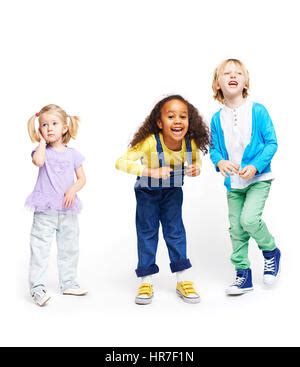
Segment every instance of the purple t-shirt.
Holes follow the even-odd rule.
[[[84,158],[79,152],[72,148],[66,147],[65,151],[57,151],[48,145],[46,148],[46,156],[44,166],[40,167],[36,184],[33,191],[26,200],[26,206],[35,211],[49,212],[78,213],[81,208],[81,204],[76,194],[76,196],[74,205],[70,208],[63,208],[64,195],[70,187],[74,184],[75,170],[81,166]],[[32,153],[33,156],[34,151]]]

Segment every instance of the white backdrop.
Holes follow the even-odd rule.
[[[1,272],[2,276],[0,344],[12,346],[233,346],[272,345],[299,346],[299,235],[298,155],[299,117],[299,22],[296,1],[180,0],[112,0],[106,1],[86,0],[12,1],[0,4],[1,60],[1,111],[2,201]],[[193,264],[193,275],[202,298],[200,305],[187,305],[175,297],[175,277],[170,271],[166,248],[162,239],[159,244],[158,261],[161,271],[155,278],[155,299],[149,307],[138,307],[133,302],[137,284],[135,275],[136,259],[134,177],[114,170],[115,161],[125,150],[133,133],[159,99],[169,93],[180,93],[198,108],[209,124],[212,113],[219,107],[212,99],[211,81],[213,70],[218,63],[228,57],[240,58],[250,71],[251,98],[262,103],[268,108],[278,134],[279,148],[272,165],[276,176],[266,207],[264,216],[282,251],[282,271],[280,281],[274,290],[265,290],[262,285],[263,258],[255,243],[251,243],[250,254],[254,276],[254,292],[237,298],[225,298],[224,289],[233,280],[234,272],[229,260],[231,245],[229,239],[225,190],[222,177],[216,174],[208,156],[204,157],[202,174],[197,178],[185,179],[184,219],[188,238],[188,252]],[[52,298],[46,307],[40,309],[30,301],[27,282],[29,251],[29,238],[32,216],[23,206],[25,198],[32,191],[38,171],[30,161],[31,144],[26,128],[27,119],[43,106],[50,103],[60,104],[69,114],[79,115],[82,120],[77,141],[70,143],[86,157],[87,184],[79,194],[85,208],[80,216],[81,248],[78,280],[91,291],[87,297],[75,298],[58,295],[56,248],[53,244],[49,268],[49,288]]]

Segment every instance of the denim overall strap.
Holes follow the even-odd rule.
[[[157,150],[159,165],[160,168],[165,166],[165,160],[164,153],[161,142],[159,135],[159,133],[158,133],[154,135],[156,136],[155,137],[157,145]],[[162,187],[162,180],[160,177],[159,182],[159,187]]]
[[[161,178],[159,181],[159,186],[162,187],[175,187],[182,186],[183,182],[183,172],[184,166],[182,163],[182,166],[180,170],[174,170],[170,172],[170,177],[167,179],[162,180]],[[155,136],[157,144],[157,150],[159,163],[159,167],[163,167],[166,165],[165,162],[164,152],[162,146],[159,134],[155,134]]]
[[[162,188],[163,186],[163,180],[160,178],[158,179],[150,177],[142,176],[138,176],[137,179],[135,186],[136,189],[140,188],[157,189]],[[155,134],[156,143],[157,147],[157,153],[158,157],[159,165],[160,168],[164,166],[165,166],[165,161],[164,154],[162,146],[160,139],[159,134]]]
[[[184,184],[184,162],[182,162],[180,169],[176,169],[170,173],[170,177],[167,179],[156,179],[149,177],[144,176],[140,177],[138,175],[135,187],[136,189],[140,188],[157,189],[161,188],[180,187]],[[156,146],[158,158],[159,166],[160,168],[165,166],[165,158],[163,149],[159,134],[160,133],[154,134],[156,141]],[[188,165],[192,165],[192,152],[191,143],[190,139],[187,137],[185,138],[187,159]]]
[[[188,165],[191,165],[192,163],[192,153],[191,140],[187,137],[185,137],[186,149],[187,159]]]
[[[155,133],[155,137],[157,145],[157,150],[159,162],[159,167],[161,167],[165,166],[164,152],[162,146],[158,132],[156,135]]]
[[[184,182],[184,162],[183,160],[181,168],[171,172],[169,182],[169,187],[175,187],[182,186]],[[159,134],[155,134],[155,136],[157,144],[157,150],[159,162],[159,167],[161,167],[165,166],[165,162],[164,153],[160,139]],[[185,137],[186,149],[187,159],[188,165],[192,165],[192,153],[191,140],[187,137]],[[160,181],[160,188],[163,182],[160,178],[159,183]]]

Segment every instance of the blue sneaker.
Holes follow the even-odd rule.
[[[243,294],[249,291],[253,290],[251,269],[249,268],[247,269],[237,269],[235,282],[226,289],[226,294],[229,295],[238,295]]]
[[[270,285],[274,284],[277,278],[278,273],[280,269],[280,261],[281,253],[280,251],[277,247],[275,250],[271,251],[263,251],[264,261],[264,272],[263,281],[266,285]]]

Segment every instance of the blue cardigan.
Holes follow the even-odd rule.
[[[277,141],[275,132],[272,121],[266,108],[261,104],[257,103],[253,103],[252,112],[252,132],[250,142],[245,148],[240,168],[242,169],[246,166],[252,164],[257,170],[256,175],[266,173],[271,171],[271,161],[277,149]],[[210,157],[218,172],[219,171],[217,164],[220,160],[228,160],[228,154],[226,148],[223,131],[221,126],[220,115],[220,110],[214,114],[211,121],[211,136]],[[225,178],[224,184],[229,191],[231,188],[230,176]]]

